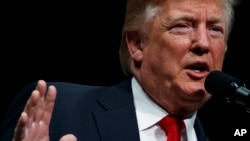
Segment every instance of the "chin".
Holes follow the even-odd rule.
[[[188,84],[184,84],[184,87],[181,88],[183,88],[182,91],[184,94],[184,95],[187,99],[194,100],[198,100],[198,101],[202,99],[206,96],[207,92],[205,90],[204,86],[204,82],[202,81],[196,81],[194,82],[189,82]]]
[[[198,90],[200,91],[197,91],[188,96],[188,100],[187,101],[188,105],[197,109],[201,107],[203,105],[210,99],[211,95],[207,93],[207,92],[203,90]]]
[[[197,90],[193,92],[188,95],[191,99],[196,100],[202,100],[205,96],[206,92],[204,90],[200,89],[201,90]]]

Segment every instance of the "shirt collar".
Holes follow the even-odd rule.
[[[166,111],[149,98],[145,91],[144,91],[135,77],[132,77],[132,90],[134,98],[135,107],[139,130],[141,131],[146,129],[154,125],[159,122],[162,118],[168,115],[168,112]],[[187,133],[188,136],[188,133],[193,127],[196,115],[196,111],[193,115],[188,118],[184,119],[185,124]]]

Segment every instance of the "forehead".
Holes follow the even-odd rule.
[[[222,18],[223,14],[223,11],[222,0],[164,0],[160,5],[162,13],[163,14],[168,15],[166,14],[172,15],[176,15],[176,16],[181,13],[187,13],[195,15],[203,16],[205,15],[209,17],[210,16],[216,16]]]
[[[222,0],[164,0],[166,1],[162,1],[161,6],[161,7],[166,8],[187,8],[185,9],[199,8],[197,9],[201,8],[209,10],[212,8],[217,9],[222,9],[223,7]]]
[[[221,4],[224,2],[227,2],[224,0],[160,0],[157,2],[164,3],[180,3],[178,4],[183,3],[192,3],[203,4],[201,3],[206,4],[207,4],[211,3],[220,5]]]

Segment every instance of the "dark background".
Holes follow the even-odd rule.
[[[1,59],[1,93],[0,97],[1,103],[1,109],[0,126],[2,121],[3,116],[6,112],[10,102],[22,87],[31,82],[41,79],[49,81],[65,81],[75,83],[95,85],[104,85],[108,86],[117,83],[125,78],[122,73],[119,62],[118,52],[121,34],[121,28],[123,21],[124,4],[125,0],[112,0],[110,1],[96,0],[92,2],[11,2],[4,4],[3,16],[1,22],[2,26]],[[199,114],[207,132],[211,140],[230,138],[234,140],[241,140],[250,139],[250,114],[246,113],[245,110],[237,105],[227,103],[222,100],[212,98],[201,110]],[[236,17],[233,29],[228,45],[228,49],[223,70],[228,73],[242,80],[250,89],[249,61],[248,52],[249,48],[248,39],[250,29],[249,14],[249,1],[242,0],[239,6],[236,7]],[[244,137],[234,137],[233,135],[236,129],[242,128],[248,129],[248,134]]]

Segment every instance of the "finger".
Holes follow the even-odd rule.
[[[25,134],[26,134],[26,127],[28,120],[28,118],[27,114],[28,113],[22,112],[20,117],[15,128],[14,132],[13,141],[19,141],[24,138]]]
[[[55,87],[56,86],[51,85],[53,86],[49,86],[47,94],[45,101],[44,112],[42,116],[43,116],[42,118],[45,123],[45,124],[49,124],[50,122],[50,121],[52,114],[56,98],[57,91]]]
[[[45,94],[47,90],[46,91],[47,87],[46,89],[47,85],[46,82],[43,80],[39,80],[37,83],[36,89],[39,93],[39,99],[35,107],[34,121],[37,123],[39,123],[43,114],[44,110],[43,112],[44,108],[45,102],[45,96],[46,98]]]
[[[77,141],[77,138],[72,134],[69,134],[62,136],[59,141]]]
[[[40,80],[37,82],[36,91],[37,89],[40,93],[40,97],[45,98],[45,96],[44,96],[46,92],[47,86],[46,82],[44,80]]]
[[[36,114],[33,112],[37,110],[34,110],[38,103],[40,99],[44,99],[44,96],[43,96],[46,90],[46,85],[45,81],[41,80],[40,79],[37,83],[36,89],[32,91],[32,93],[26,104],[24,111],[27,112],[27,113],[29,117],[34,117],[32,116]],[[41,105],[40,106],[41,108]]]
[[[33,91],[25,106],[24,111],[26,113],[27,113],[28,124],[27,122],[28,127],[31,126],[32,122],[34,122],[34,117],[36,113],[35,114],[36,110],[36,106],[39,100],[39,92],[37,90],[33,90]]]

